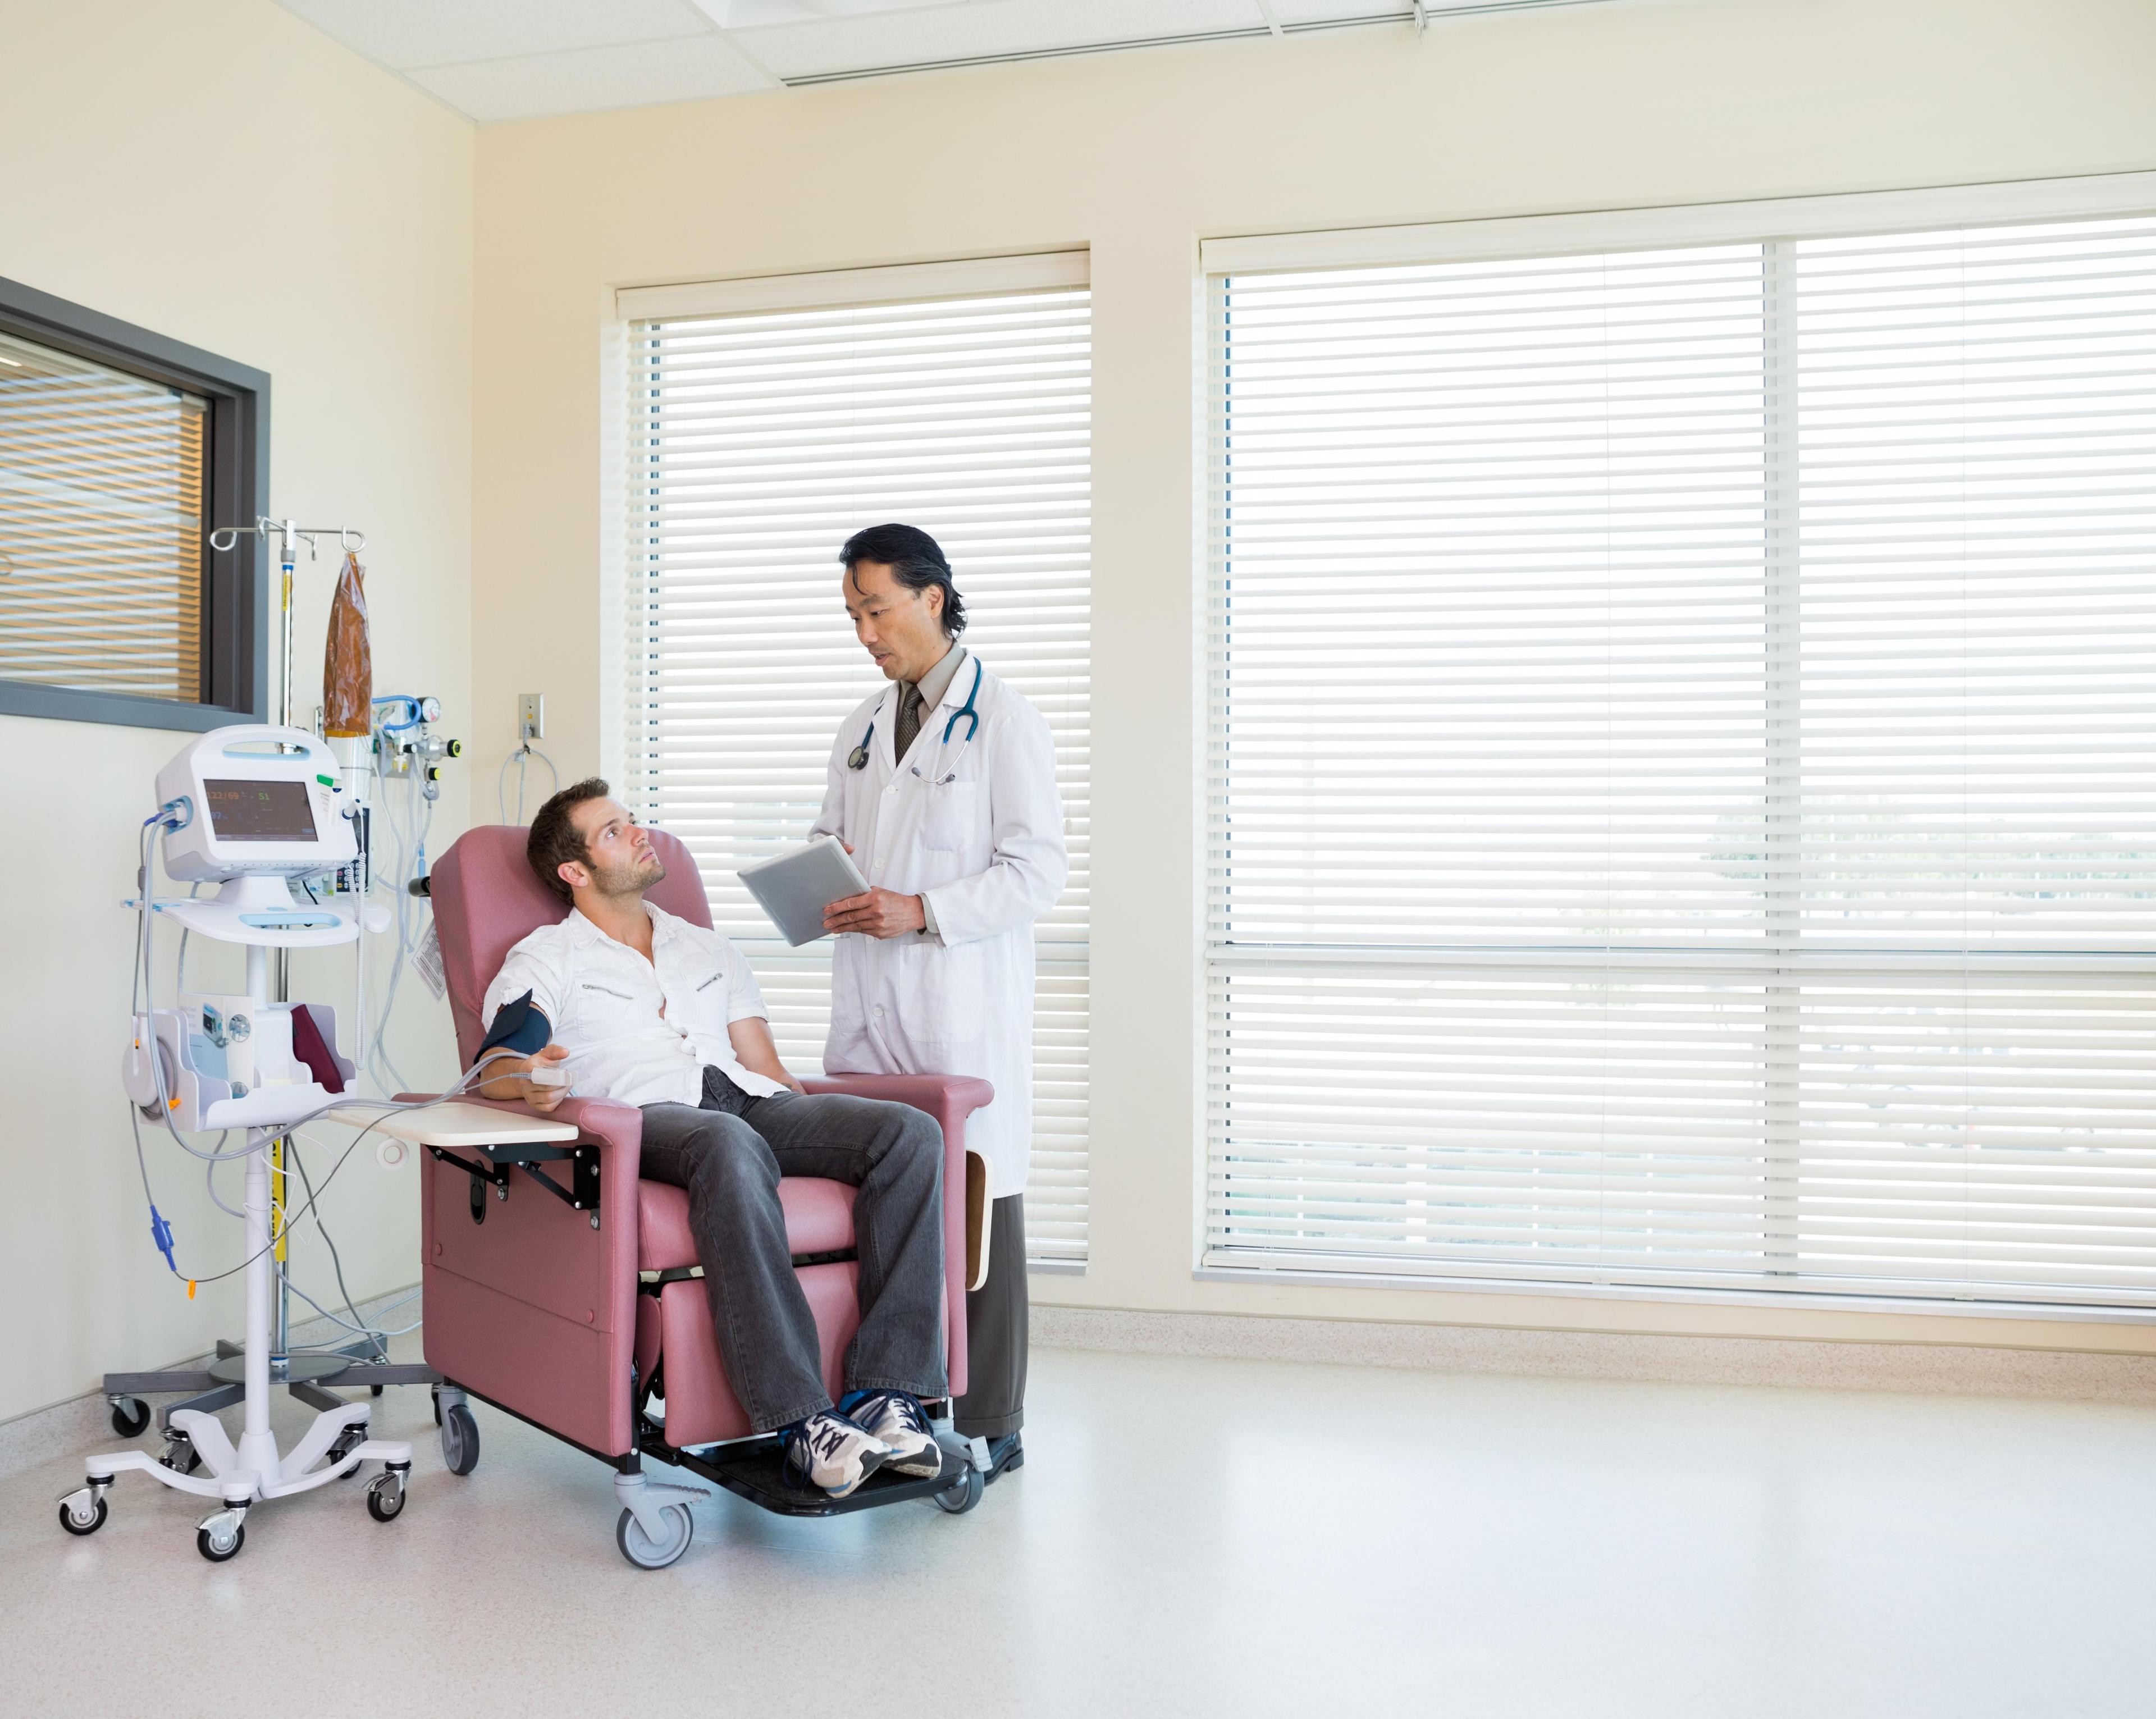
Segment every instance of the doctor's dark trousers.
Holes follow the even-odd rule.
[[[643,1106],[641,1175],[688,1191],[690,1223],[726,1377],[756,1431],[770,1432],[832,1405],[822,1378],[819,1332],[793,1269],[778,1188],[781,1176],[824,1177],[852,1185],[861,1321],[844,1359],[846,1388],[901,1390],[924,1399],[941,1398],[947,1387],[942,1359],[943,1137],[933,1117],[909,1106],[843,1095],[748,1096],[717,1070],[706,1067],[700,1106]]]
[[[1023,1195],[1011,1195],[993,1200],[990,1206],[989,1269],[981,1289],[968,1292],[969,1389],[954,1403],[953,1428],[964,1437],[996,1439],[1019,1432],[1022,1427],[1028,1360],[1029,1312]]]

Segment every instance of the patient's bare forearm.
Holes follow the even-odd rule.
[[[747,1070],[778,1082],[798,1093],[803,1088],[788,1071],[779,1056],[767,1020],[753,1016],[731,1023],[727,1030],[737,1060]]]
[[[477,1090],[484,1096],[491,1099],[508,1101],[525,1096],[528,1089],[521,1077],[532,1066],[532,1059],[509,1054],[498,1054],[487,1059],[482,1066],[493,1068],[497,1071],[479,1084]]]
[[[541,1113],[552,1112],[569,1094],[561,1066],[568,1054],[564,1047],[551,1043],[530,1058],[504,1051],[484,1060],[481,1067],[498,1063],[499,1070],[480,1083],[477,1090],[487,1098],[511,1101],[520,1099]],[[543,1070],[554,1077],[542,1085],[537,1076]]]

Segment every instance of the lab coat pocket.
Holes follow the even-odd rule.
[[[968,846],[974,828],[978,806],[978,783],[963,780],[931,787],[919,838],[924,849],[942,852],[959,851]]]
[[[978,1043],[984,1034],[984,1011],[993,1004],[987,993],[985,949],[977,942],[946,947],[917,944],[906,951],[910,958],[900,977],[901,1013],[909,1039],[932,1055]],[[957,1065],[934,1060],[924,1066],[955,1072]]]

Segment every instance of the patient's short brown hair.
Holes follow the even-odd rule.
[[[565,901],[573,901],[573,892],[559,875],[559,866],[570,861],[590,866],[592,856],[572,821],[572,812],[576,806],[610,794],[610,786],[605,780],[593,776],[555,792],[537,810],[528,831],[527,859],[541,881]]]

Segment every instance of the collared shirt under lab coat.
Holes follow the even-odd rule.
[[[953,674],[904,761],[893,758],[897,688],[890,685],[860,706],[841,725],[829,759],[826,796],[811,838],[833,834],[853,848],[855,862],[871,885],[928,898],[937,932],[878,939],[852,932],[834,939],[832,1019],[824,1061],[827,1073],[935,1073],[982,1076],[995,1086],[994,1101],[968,1120],[966,1144],[987,1161],[992,1198],[1024,1192],[1030,1154],[1035,962],[1034,924],[1054,906],[1068,877],[1068,863],[1052,738],[1045,720],[1032,704],[983,669],[973,701],[980,727],[970,742],[963,717],[944,741],[945,728],[973,690],[977,656]],[[856,772],[846,762],[873,721],[867,765]]]

